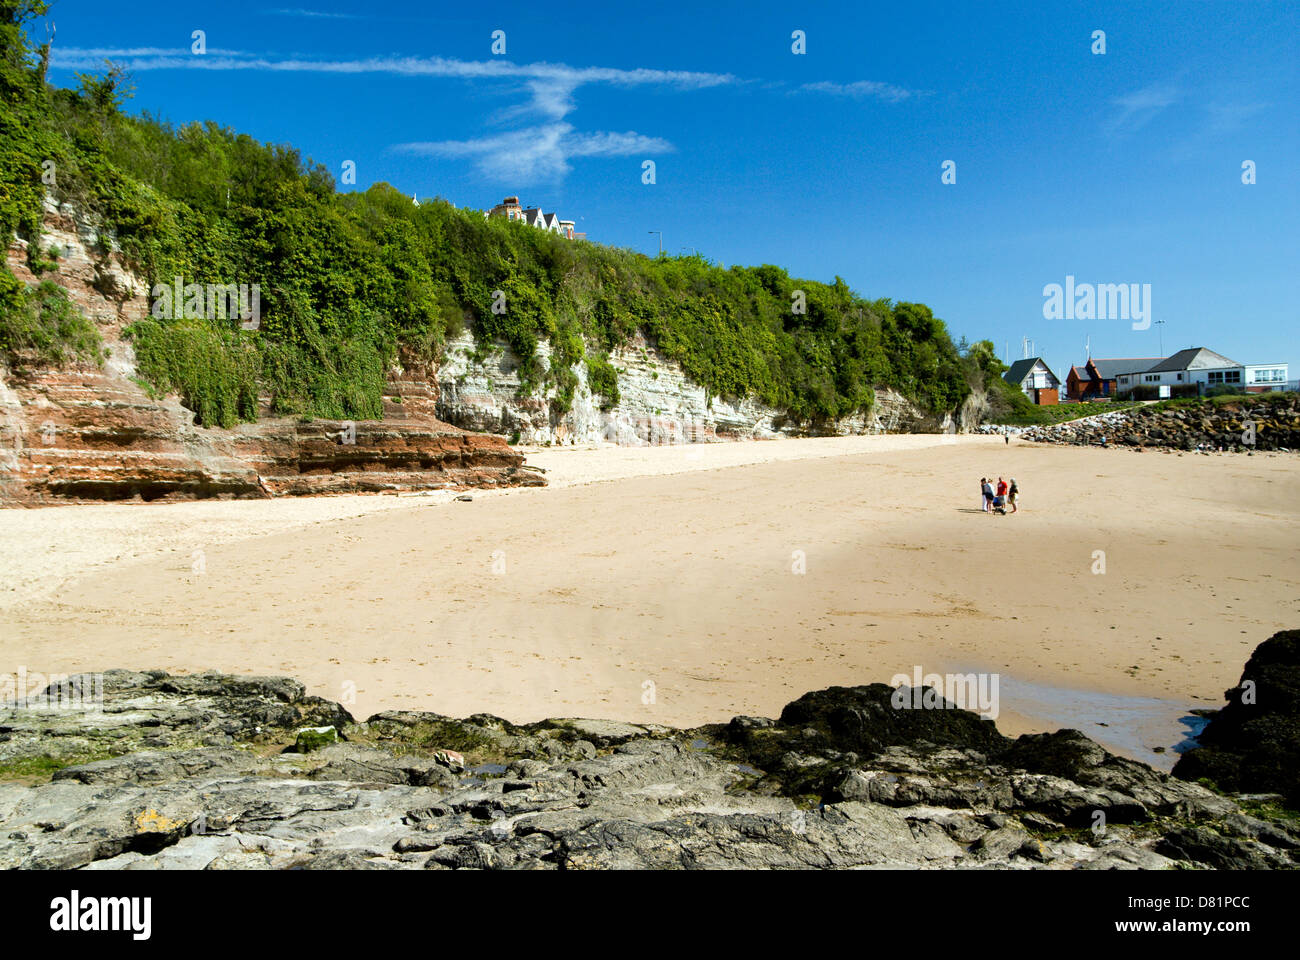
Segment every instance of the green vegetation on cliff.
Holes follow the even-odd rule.
[[[722,268],[699,256],[650,258],[629,251],[565,239],[436,200],[419,205],[384,183],[356,193],[338,193],[328,172],[290,148],[262,143],[210,123],[177,127],[156,118],[123,114],[130,79],[111,66],[103,76],[82,75],[80,90],[50,89],[21,25],[46,11],[42,0],[0,0],[0,232],[37,242],[46,192],[101,220],[132,268],[149,283],[258,284],[261,295],[261,325],[245,331],[233,320],[159,318],[131,329],[142,374],[157,390],[176,391],[205,424],[228,425],[256,417],[258,395],[269,396],[275,413],[354,419],[379,418],[385,371],[395,360],[435,361],[446,338],[469,326],[479,341],[505,340],[523,360],[524,384],[555,386],[557,408],[568,409],[578,380],[570,367],[583,361],[606,408],[617,402],[617,380],[608,352],[640,331],[716,396],[757,398],[807,423],[869,409],[876,385],[894,388],[934,413],[957,408],[985,372],[956,349],[943,324],[926,305],[860,298],[839,277],[831,284],[793,278],[776,266]],[[0,332],[17,325],[24,287],[6,269],[0,272]],[[549,369],[536,356],[536,346],[545,337],[556,349]],[[32,241],[28,262],[37,273],[52,267]],[[496,290],[504,293],[505,312],[492,312]],[[82,356],[69,344],[64,357]]]

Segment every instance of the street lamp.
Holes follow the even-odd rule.
[[[657,234],[659,241],[659,253],[661,256],[663,252],[662,235],[662,231],[651,230],[647,232],[650,234]]]
[[[1158,326],[1159,344],[1159,349],[1160,355],[1163,359],[1163,344],[1162,329],[1159,328],[1167,321],[1159,320],[1153,322]]]

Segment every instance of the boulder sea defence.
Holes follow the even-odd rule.
[[[1107,412],[1103,403],[1097,405],[1101,413],[1049,426],[1039,426],[1017,431],[1021,439],[1047,443],[1095,445],[1105,442],[1109,445],[1191,451],[1197,448],[1248,451],[1300,451],[1300,394],[1291,393],[1227,396],[1204,400],[1177,401]]]

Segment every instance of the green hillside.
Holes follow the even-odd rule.
[[[235,320],[157,319],[131,328],[141,374],[158,390],[176,390],[205,424],[229,425],[256,417],[256,397],[267,393],[277,414],[359,419],[380,418],[385,370],[397,357],[435,361],[446,338],[469,325],[480,340],[503,338],[523,359],[526,382],[555,384],[559,409],[568,409],[577,379],[568,367],[584,358],[606,406],[618,401],[608,350],[640,330],[716,396],[757,398],[807,423],[870,408],[876,386],[891,386],[935,413],[958,408],[974,385],[990,385],[1002,370],[991,349],[960,351],[926,305],[860,298],[838,276],[831,284],[792,278],[777,266],[722,268],[701,257],[651,257],[594,243],[575,242],[436,200],[417,205],[387,183],[339,194],[330,173],[289,147],[260,142],[208,122],[176,126],[153,117],[127,115],[130,81],[115,69],[82,77],[79,90],[51,88],[22,24],[45,9],[39,0],[0,0],[0,233],[37,239],[45,191],[103,219],[136,272],[152,283],[259,284],[261,292],[261,326],[246,332]],[[54,283],[29,289],[0,269],[0,359],[36,355],[49,362],[97,355],[93,325],[75,315]],[[29,266],[42,276],[57,278],[58,251],[29,247]],[[534,356],[542,338],[553,341],[557,361],[548,370]],[[791,311],[794,290],[806,294],[806,314]],[[490,311],[496,289],[505,292],[506,313]]]

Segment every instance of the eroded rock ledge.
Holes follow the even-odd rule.
[[[102,710],[65,702],[96,690],[89,674],[74,678],[62,690],[64,706],[38,703],[0,709],[0,868],[406,868],[571,869],[594,868],[1291,868],[1299,862],[1300,826],[1266,797],[1224,796],[1115,756],[1073,729],[1008,740],[990,723],[962,710],[894,710],[886,685],[823,689],[789,704],[777,720],[747,717],[690,730],[597,720],[557,719],[519,726],[486,714],[458,720],[430,713],[388,711],[357,724],[340,705],[310,696],[292,679],[112,671],[102,677]]]

